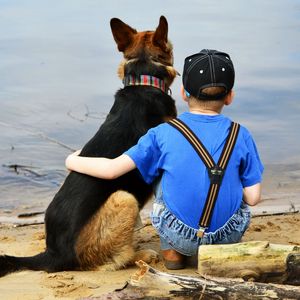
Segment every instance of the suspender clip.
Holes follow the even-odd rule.
[[[200,239],[201,238],[204,236],[205,231],[207,228],[208,227],[204,227],[200,226],[198,230],[197,235]]]
[[[208,169],[208,174],[210,179],[210,183],[213,184],[221,184],[223,177],[224,174],[224,170],[220,167],[216,165],[213,167]]]

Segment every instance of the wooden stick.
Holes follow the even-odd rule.
[[[93,299],[103,300],[106,299],[150,299],[154,300],[159,299],[169,300],[174,299],[179,299],[224,300],[240,299],[247,300],[270,300],[279,299],[300,300],[300,287],[289,286],[249,282],[245,282],[241,280],[210,277],[191,277],[187,276],[170,274],[156,270],[141,260],[135,263],[140,268],[131,278],[128,284],[121,290],[110,293]]]
[[[272,244],[267,241],[253,241],[249,242],[232,244],[201,245],[199,248],[198,261],[198,270],[201,275],[206,274],[221,277],[239,277],[247,280],[265,282],[282,283],[286,283],[298,285],[300,282],[300,261],[300,247],[295,245]],[[293,259],[290,257],[293,253]]]

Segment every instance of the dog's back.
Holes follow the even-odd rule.
[[[80,155],[85,156],[102,156],[110,158],[116,157],[135,144],[142,135],[146,133],[148,129],[176,116],[175,102],[166,91],[176,75],[175,71],[172,67],[172,48],[167,39],[167,22],[162,16],[157,30],[139,33],[118,19],[111,19],[111,26],[114,37],[120,51],[124,53],[125,61],[120,65],[119,75],[123,81],[128,76],[135,78],[145,75],[162,80],[166,88],[165,92],[150,85],[142,86],[129,85],[118,91],[115,96],[115,101],[105,121],[95,135],[83,148]],[[28,259],[25,264],[26,258],[17,258],[6,256],[0,257],[0,274],[4,275],[9,272],[24,268],[56,271],[80,268],[93,268],[89,264],[95,256],[86,261],[84,257],[86,237],[82,238],[83,233],[92,235],[97,233],[92,231],[92,223],[104,204],[111,195],[120,190],[129,192],[133,198],[137,199],[139,208],[143,206],[152,193],[152,188],[144,182],[137,171],[133,171],[117,179],[110,181],[102,180],[74,172],[71,172],[47,209],[45,217],[46,235],[46,243],[47,249],[44,253]],[[107,258],[103,256],[103,259],[95,263],[103,263]],[[95,250],[101,252],[102,248]],[[97,238],[101,239],[101,233]],[[102,227],[106,225],[101,223]]]

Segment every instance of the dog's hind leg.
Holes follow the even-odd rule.
[[[133,195],[124,191],[117,191],[110,196],[105,203],[94,215],[81,231],[76,243],[76,254],[82,269],[93,269],[104,264],[106,269],[115,270],[126,266],[134,260],[135,254],[133,243],[133,234],[136,220],[139,212],[138,203]]]

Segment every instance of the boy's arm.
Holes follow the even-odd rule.
[[[251,206],[253,206],[259,203],[261,199],[261,183],[257,183],[257,184],[247,187],[246,186],[243,190],[243,200],[248,204]]]
[[[68,156],[65,162],[67,169],[88,175],[104,179],[114,179],[136,168],[136,166],[134,162],[129,156],[124,154],[114,159],[110,159],[101,157],[86,157],[78,156],[79,152],[80,151],[76,151],[76,152]]]

